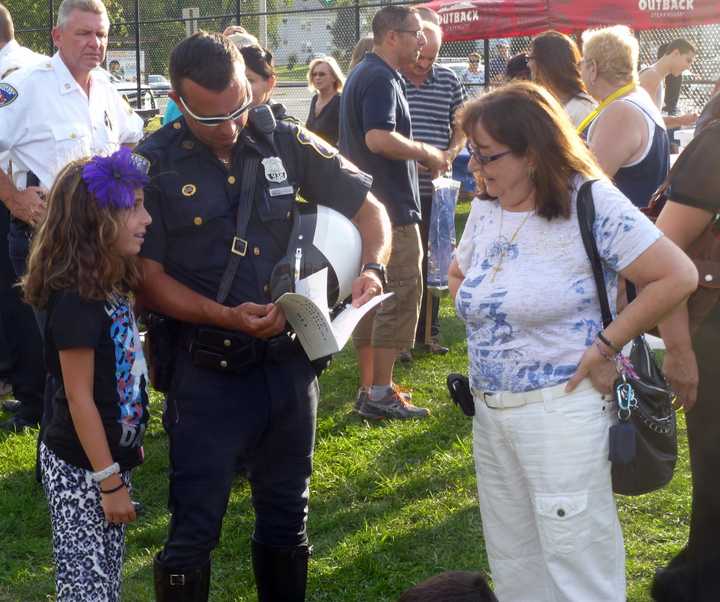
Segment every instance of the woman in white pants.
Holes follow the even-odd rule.
[[[608,450],[608,430],[617,414],[609,393],[616,374],[613,349],[619,349],[685,299],[697,284],[697,274],[690,260],[635,208],[606,178],[574,130],[560,104],[544,88],[517,82],[469,103],[462,116],[462,127],[468,137],[472,168],[478,172],[483,190],[474,201],[449,277],[458,315],[467,323],[470,380],[475,394],[474,453],[485,542],[497,596],[501,602],[620,602],[625,600],[624,547],[612,491]],[[592,186],[596,216],[594,232],[603,262],[613,312],[619,274],[637,284],[643,291],[604,331],[592,270],[581,240],[576,210],[576,190],[588,179],[597,180]]]

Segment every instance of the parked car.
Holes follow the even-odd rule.
[[[160,95],[162,96],[167,95],[168,91],[172,89],[171,83],[164,75],[158,74],[150,74],[147,78],[148,83],[149,87],[153,90],[156,95]]]
[[[137,83],[125,80],[98,66],[95,71],[100,75],[106,78],[125,99],[132,108],[137,109],[138,107],[137,96]],[[146,85],[141,85],[140,89],[143,109],[157,109],[157,104],[155,100],[155,95],[152,88]]]

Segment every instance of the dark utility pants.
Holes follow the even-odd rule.
[[[304,354],[298,353],[280,363],[266,361],[241,375],[228,374],[193,366],[186,350],[178,352],[173,383],[162,419],[170,441],[170,488],[169,505],[172,515],[168,539],[160,555],[161,563],[170,569],[182,571],[204,566],[218,542],[237,463],[241,462],[247,470],[255,513],[254,541],[267,546],[298,546],[307,543],[306,523],[318,394],[318,387],[314,372]]]
[[[701,326],[692,340],[699,366],[699,387],[696,405],[686,416],[693,489],[690,530],[687,548],[687,559],[695,574],[697,587],[693,600],[707,602],[720,600],[720,549],[718,542],[720,531],[720,488],[717,484],[717,479],[720,474],[720,368],[720,307],[716,309]]]
[[[13,388],[14,397],[22,402],[18,416],[29,422],[39,422],[42,415],[45,376],[42,343],[38,326],[31,307],[22,302],[20,289],[13,286],[24,272],[30,240],[25,232],[14,225],[9,225],[9,214],[3,206],[0,212],[0,241],[7,241],[8,245],[0,260],[0,309],[4,335],[8,348],[8,354],[12,361],[9,378]]]

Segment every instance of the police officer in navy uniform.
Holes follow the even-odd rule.
[[[291,339],[282,310],[271,302],[270,281],[273,268],[286,255],[295,203],[318,203],[333,207],[354,222],[362,236],[364,269],[353,283],[353,304],[360,305],[382,291],[381,269],[389,253],[390,226],[385,210],[369,193],[371,180],[322,141],[293,123],[278,122],[273,131],[247,114],[253,96],[244,74],[244,64],[234,45],[222,36],[200,32],[184,40],[173,50],[170,61],[173,96],[184,116],[159,130],[137,149],[151,161],[152,182],[146,190],[145,203],[153,218],[141,252],[144,277],[139,297],[144,306],[178,321],[173,374],[168,390],[164,419],[170,447],[170,525],[168,539],[154,562],[156,600],[208,600],[211,550],[217,545],[238,457],[246,467],[256,519],[252,542],[253,567],[260,601],[304,601],[309,549],[306,526],[318,390],[316,374],[304,351]],[[239,266],[226,287],[229,261]]]

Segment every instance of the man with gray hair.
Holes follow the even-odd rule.
[[[44,195],[51,187],[57,174],[71,160],[94,154],[108,154],[118,149],[121,144],[135,145],[142,136],[143,123],[108,81],[94,70],[104,61],[109,29],[109,21],[105,5],[99,0],[65,0],[59,5],[57,24],[51,32],[58,51],[52,58],[15,71],[0,83],[0,153],[6,152],[12,166],[12,175],[0,168],[0,199],[12,216],[8,238],[10,259],[17,277],[23,274],[33,230],[42,222],[46,209]],[[21,430],[38,422],[42,413],[42,391],[44,387],[44,373],[41,361],[36,363],[36,371],[40,371],[39,390],[25,396],[16,415],[1,425],[10,430]],[[4,326],[18,330],[13,336],[34,348],[36,355],[41,344],[38,328],[33,325],[32,321],[22,324],[17,321]]]
[[[450,68],[435,63],[442,43],[442,30],[437,24],[424,20],[422,29],[427,42],[420,50],[417,60],[402,66],[400,70],[404,78],[412,125],[414,139],[440,149],[450,165],[463,148],[465,137],[460,127],[455,125],[455,114],[466,99],[466,93],[458,77]],[[420,315],[415,338],[415,348],[424,348],[434,354],[448,353],[448,348],[441,345],[439,338],[439,298],[429,294],[424,286]],[[420,227],[424,253],[423,264],[423,281],[427,280],[428,229],[432,211],[433,188],[431,172],[419,168],[418,172],[422,222]],[[428,302],[432,302],[431,332],[427,333],[426,306]],[[400,355],[401,360],[412,360],[411,352],[407,351]]]
[[[46,57],[20,45],[15,39],[14,30],[14,24],[10,12],[4,5],[0,3],[0,79],[4,78],[11,72],[19,68],[47,58]]]

